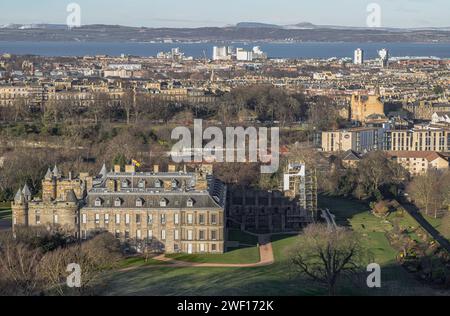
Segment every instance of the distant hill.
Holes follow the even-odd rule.
[[[283,28],[283,27],[278,25],[272,24],[261,23],[255,22],[241,22],[237,24],[236,23],[236,28],[273,28],[277,29],[279,28]]]
[[[0,27],[0,41],[49,41],[122,42],[143,42],[171,40],[180,42],[199,41],[258,41],[262,42],[279,41],[287,41],[300,42],[304,41],[325,42],[441,42],[450,43],[450,28],[399,29],[391,28],[371,28],[317,25],[307,22],[284,26],[255,22],[241,22],[234,26],[218,27],[183,28],[158,28],[132,27],[116,25],[87,25],[69,30],[66,25],[54,24],[8,24]]]

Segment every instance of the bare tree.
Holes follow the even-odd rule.
[[[23,98],[17,98],[13,101],[14,115],[14,122],[17,122],[21,116],[23,119],[26,115],[28,111],[28,108],[26,99],[22,97]]]
[[[297,244],[293,247],[290,259],[293,270],[314,280],[327,286],[329,295],[335,295],[337,283],[342,276],[354,276],[368,265],[370,256],[360,245],[360,239],[351,231],[345,228],[339,227],[335,229],[329,229],[326,225],[320,224],[312,224],[306,228],[304,232],[300,237]]]
[[[429,170],[426,174],[415,177],[406,190],[418,207],[424,210],[427,217],[433,209],[435,217],[437,217],[437,212],[443,204],[447,196],[448,184],[446,184],[448,177],[444,176],[441,172],[434,170]]]
[[[99,92],[97,92],[93,94],[94,102],[89,108],[89,112],[94,116],[94,120],[95,124],[97,124],[101,115],[106,112],[109,106],[109,97],[107,93]]]
[[[12,235],[13,234],[2,234],[0,242],[0,279],[3,279],[3,282],[9,285],[8,293],[12,295],[19,295],[28,296],[37,294],[39,290],[41,282],[41,278],[38,267],[42,254],[41,250],[38,248],[33,248],[25,244],[16,241]]]
[[[135,95],[135,91],[133,90],[127,90],[122,97],[121,102],[121,106],[125,112],[127,125],[131,124],[130,123],[131,110],[135,107],[134,105],[136,102]]]

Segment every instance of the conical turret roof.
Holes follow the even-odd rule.
[[[50,169],[49,167],[46,173],[45,178],[46,179],[51,179],[53,175],[51,170]]]
[[[61,176],[60,172],[56,164],[55,165],[53,171],[53,175],[58,178]]]
[[[16,194],[14,200],[14,202],[19,203],[23,202],[24,201],[24,197],[22,193],[22,191],[23,190],[19,189]]]
[[[102,178],[106,178],[107,174],[107,169],[105,164],[103,164],[102,168],[99,174],[100,176],[101,174]]]
[[[30,190],[27,184],[25,184],[22,191],[24,197],[28,200],[30,200],[32,195]]]

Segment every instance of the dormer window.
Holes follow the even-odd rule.
[[[116,198],[118,199],[115,199],[114,204],[115,207],[119,207],[122,206],[122,200],[120,198]]]
[[[190,198],[187,200],[187,207],[193,207],[194,203],[194,200]]]
[[[129,186],[129,181],[127,180],[123,180],[121,183],[121,187],[124,188],[128,188]]]
[[[162,181],[160,180],[156,180],[155,183],[155,188],[161,188],[162,186]]]
[[[139,197],[136,201],[136,207],[142,207],[143,205],[143,200],[140,198]]]
[[[95,201],[95,206],[97,207],[101,207],[103,202],[101,198],[97,198]]]
[[[146,181],[143,179],[141,179],[138,183],[138,188],[143,189],[145,189],[146,185]]]
[[[160,201],[160,206],[162,207],[166,207],[167,205],[167,200],[164,198],[163,197]]]
[[[175,179],[173,179],[172,182],[172,189],[176,189],[178,186],[178,181]]]

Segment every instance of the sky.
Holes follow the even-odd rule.
[[[241,22],[259,22],[289,25],[304,22],[309,22],[319,25],[366,26],[368,3],[378,3],[381,9],[381,27],[450,27],[450,0],[294,0],[138,0],[0,0],[0,25],[11,23],[27,24],[32,23],[52,23],[65,24],[68,14],[66,10],[68,4],[75,2],[81,6],[81,21],[82,25],[91,24],[105,24],[152,27],[185,27],[222,26],[234,24]]]

